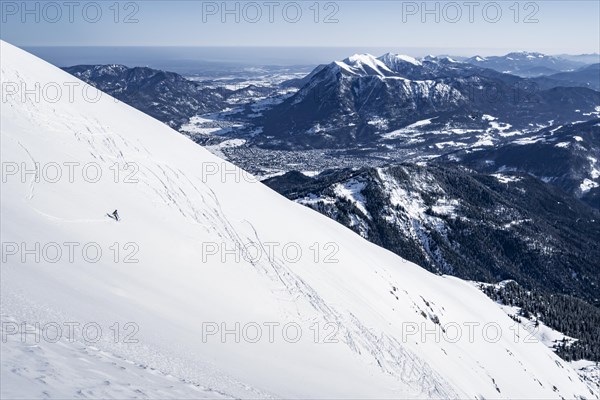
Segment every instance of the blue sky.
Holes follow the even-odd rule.
[[[467,2],[343,1],[332,2],[298,1],[274,1],[238,2],[227,2],[225,7],[234,12],[224,15],[223,2],[188,1],[111,1],[77,2],[68,7],[66,1],[2,1],[2,22],[0,35],[3,39],[20,46],[315,46],[361,48],[388,48],[417,56],[427,53],[465,55],[503,54],[513,50],[534,50],[551,54],[566,53],[587,53],[600,51],[600,1],[523,1],[471,2],[472,6],[465,6]],[[424,13],[425,8],[433,12]]]

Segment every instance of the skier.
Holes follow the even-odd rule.
[[[115,209],[113,213],[112,214],[112,215],[116,221],[119,221],[119,218],[118,211]]]

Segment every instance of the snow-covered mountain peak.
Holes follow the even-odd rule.
[[[386,76],[394,73],[382,62],[374,56],[370,54],[355,54],[341,61],[336,62],[337,65],[343,68],[351,71],[356,74],[363,75],[373,75]]]
[[[377,61],[376,62],[376,57],[368,53],[356,53],[352,55],[343,60],[346,64],[354,66],[357,66],[361,64],[365,64],[369,65],[370,64],[375,65]]]
[[[520,59],[537,59],[549,57],[544,54],[537,52],[523,51],[520,51],[516,52],[511,52],[504,57],[508,57]]]
[[[422,62],[426,62],[424,61],[435,63],[459,63],[459,61],[457,61],[449,56],[445,56],[445,55],[441,56],[431,55],[427,55],[421,59]]]
[[[407,55],[403,55],[391,53],[387,53],[377,58],[392,70],[398,70],[401,65],[408,64],[415,67],[423,66],[421,62],[413,57]]]
[[[104,334],[91,344],[76,336],[76,342],[44,340],[28,348],[17,334],[2,343],[2,395],[7,398],[55,397],[70,398],[79,396],[123,398],[122,390],[139,377],[161,389],[142,396],[161,398],[184,389],[191,398],[570,398],[591,396],[578,374],[541,343],[532,342],[497,305],[470,284],[454,277],[437,276],[367,241],[332,220],[280,196],[238,168],[218,158],[158,121],[104,94],[92,97],[93,89],[63,71],[5,42],[0,43],[3,94],[0,146],[3,165],[40,172],[22,174],[6,168],[1,191],[3,243],[15,244],[3,259],[0,278],[3,322],[96,324]],[[114,341],[114,324],[135,324],[135,342]],[[420,206],[390,180],[390,190],[401,205]],[[32,96],[32,90],[51,86],[67,88],[60,97]],[[356,186],[349,186],[344,194],[357,200]],[[117,208],[122,221],[118,222],[106,215]],[[37,257],[30,256],[37,243],[44,251]],[[56,167],[63,170],[62,179],[55,180]],[[79,244],[65,249],[63,243]],[[17,91],[27,88],[29,96]],[[361,58],[356,64],[369,65]]]

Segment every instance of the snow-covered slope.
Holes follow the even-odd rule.
[[[95,102],[82,98],[84,85],[66,73],[2,41],[1,50],[2,88],[66,87],[77,81],[72,99],[64,90],[61,99],[3,94],[1,129],[1,153],[4,171],[1,195],[1,230],[3,250],[1,273],[2,355],[2,397],[129,397],[132,392],[139,397],[265,397],[328,398],[359,397],[526,398],[593,397],[572,368],[540,343],[530,343],[510,329],[514,323],[480,291],[459,279],[434,275],[366,241],[340,225],[300,205],[292,203],[159,122],[105,95]],[[65,328],[56,344],[50,332],[71,322],[103,329],[96,342],[93,328],[67,337]],[[24,323],[46,329],[38,344],[13,331]],[[31,169],[38,163],[41,179],[10,173],[15,167]],[[245,245],[252,253],[238,259],[230,250]],[[104,215],[117,207],[122,218],[118,223]],[[39,262],[23,248],[34,249],[38,242],[41,254]],[[63,177],[53,184],[56,163],[62,168]],[[439,326],[446,327],[437,340],[432,331]],[[96,165],[101,168],[102,177],[94,184]],[[232,332],[221,337],[221,328],[237,331],[239,338]],[[115,163],[123,170],[115,178]],[[73,165],[72,180],[65,165]],[[103,254],[95,261],[98,247]]]

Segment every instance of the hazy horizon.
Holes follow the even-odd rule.
[[[408,55],[419,58],[427,55],[464,57],[483,56],[498,56],[521,50],[504,49],[493,52],[478,52],[468,53],[467,50],[438,48],[363,47],[298,46],[294,47],[264,46],[31,46],[23,46],[24,49],[55,65],[63,67],[81,64],[123,64],[129,66],[147,66],[157,68],[169,68],[183,70],[193,69],[201,65],[214,65],[228,64],[235,66],[308,66],[340,60],[356,53],[369,53],[377,56],[390,52]],[[599,54],[574,54],[563,53],[547,55],[594,56]],[[535,50],[524,50],[532,52],[544,52]]]

